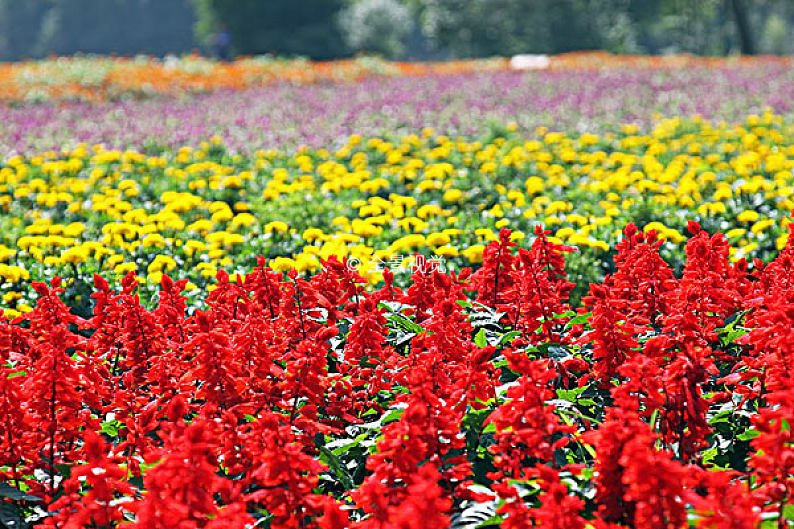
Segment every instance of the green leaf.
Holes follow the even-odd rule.
[[[28,494],[6,483],[0,483],[0,497],[6,498],[17,501],[24,501],[37,502],[42,501],[41,498]]]
[[[497,344],[500,347],[506,344],[509,344],[513,342],[513,340],[521,335],[521,331],[510,331],[502,336]]]
[[[423,328],[419,325],[404,315],[400,313],[394,313],[387,316],[387,320],[391,323],[396,327],[403,330],[414,333],[419,333],[423,332]]]
[[[589,311],[588,313],[580,314],[577,315],[567,322],[566,327],[570,327],[574,325],[581,325],[587,323],[588,318],[592,315]]]
[[[737,435],[736,438],[741,441],[750,441],[759,435],[758,430],[750,429]]]
[[[102,426],[99,432],[107,435],[111,437],[118,437],[118,427],[122,425],[121,421],[113,420],[102,423]]]
[[[344,466],[339,460],[336,455],[325,447],[321,446],[319,449],[322,455],[321,455],[320,460],[327,465],[330,470],[334,473],[346,490],[350,490],[356,487],[353,478]]]
[[[719,453],[719,449],[715,446],[708,449],[703,452],[702,456],[702,460],[704,463],[708,463],[712,461]]]
[[[476,335],[475,334],[474,342],[478,347],[483,348],[487,346],[486,334],[484,329],[480,329]]]

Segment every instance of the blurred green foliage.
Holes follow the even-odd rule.
[[[197,46],[210,54],[214,37],[223,30],[230,35],[232,53],[248,55],[264,53],[327,59],[363,52],[378,53],[392,59],[440,59],[533,53],[556,53],[584,49],[601,49],[622,53],[692,53],[700,55],[723,55],[735,53],[794,53],[794,39],[788,38],[794,19],[794,0],[266,0],[0,0],[0,61],[79,52],[159,55],[188,52]]]
[[[190,0],[0,0],[0,60],[16,60],[48,56],[73,54],[77,52],[90,53],[133,55],[137,54],[164,55],[168,53],[186,53],[196,46],[193,30],[195,15]]]
[[[345,54],[346,50],[337,19],[338,14],[345,4],[342,0],[193,0],[197,15],[196,32],[204,43],[216,32],[226,29],[232,36],[232,48],[238,54],[250,55],[268,53],[283,55],[302,55],[317,59],[330,59]]]

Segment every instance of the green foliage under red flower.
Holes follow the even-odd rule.
[[[565,528],[787,527],[793,517],[794,477],[794,234],[774,262],[729,262],[729,244],[721,233],[710,235],[690,221],[685,266],[678,275],[659,256],[657,235],[627,225],[615,256],[616,272],[591,287],[583,310],[570,309],[564,256],[574,249],[550,242],[539,227],[530,248],[518,248],[506,229],[485,249],[483,266],[475,272],[416,271],[407,290],[396,287],[388,270],[379,291],[366,290],[366,281],[342,262],[330,260],[314,275],[283,274],[267,268],[265,260],[242,281],[221,272],[202,309],[188,313],[180,282],[163,277],[156,307],[141,306],[134,274],[127,275],[118,291],[96,275],[93,318],[80,319],[60,300],[60,279],[33,285],[39,296],[35,310],[0,326],[0,520],[5,526],[183,528],[303,527],[372,529],[468,527]]]

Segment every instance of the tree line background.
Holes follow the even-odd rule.
[[[211,52],[212,35],[223,29],[231,34],[234,55],[269,54],[327,59],[365,52],[377,53],[393,59],[444,59],[532,53],[558,53],[575,50],[598,49],[624,53],[690,53],[705,55],[769,53],[794,54],[794,41],[788,33],[794,22],[794,0],[0,0],[0,61],[79,53],[164,55],[168,53]]]

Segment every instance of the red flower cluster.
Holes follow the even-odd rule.
[[[33,285],[40,298],[32,313],[0,324],[0,510],[26,524],[44,510],[39,525],[59,529],[131,527],[384,529],[439,528],[484,521],[506,528],[676,528],[680,527],[751,528],[768,519],[785,528],[794,494],[794,237],[773,263],[729,262],[726,238],[707,234],[693,221],[684,270],[678,278],[658,254],[663,241],[629,224],[615,254],[615,273],[591,288],[580,315],[571,309],[564,256],[573,249],[552,243],[540,227],[529,249],[517,247],[506,230],[485,250],[483,266],[474,273],[417,270],[408,289],[398,288],[387,270],[383,287],[373,292],[347,264],[332,258],[316,275],[278,274],[264,261],[243,279],[221,272],[202,309],[188,309],[182,283],[163,277],[156,307],[142,305],[134,275],[125,276],[118,291],[96,276],[93,317],[80,319],[62,302],[61,279]]]

